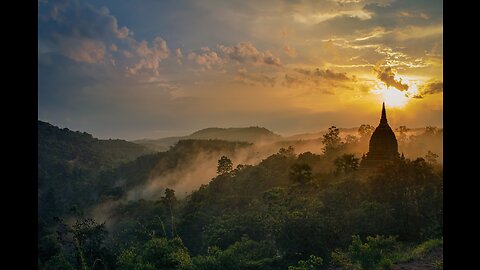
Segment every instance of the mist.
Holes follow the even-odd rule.
[[[200,149],[192,150],[189,157],[181,160],[174,168],[167,168],[168,160],[161,159],[155,167],[150,171],[148,179],[143,183],[135,186],[129,190],[119,199],[106,199],[89,212],[96,220],[107,221],[107,225],[115,223],[111,212],[121,204],[142,199],[149,200],[160,200],[167,188],[174,190],[177,198],[182,199],[186,197],[194,191],[207,184],[217,175],[218,160],[223,156],[227,156],[233,163],[233,168],[239,165],[256,165],[268,157],[276,153],[282,148],[294,147],[294,151],[296,155],[306,152],[321,155],[323,151],[322,136],[325,132],[296,137],[292,137],[275,140],[259,140],[245,147],[238,147],[233,149]],[[404,154],[405,158],[415,159],[419,157],[424,157],[430,151],[438,155],[437,162],[443,164],[443,129],[413,128],[403,132],[395,131],[400,154]],[[360,137],[357,127],[347,129],[341,129],[339,136],[344,144],[343,152],[354,154],[358,159],[368,152],[370,136]],[[347,143],[349,139],[355,141]]]

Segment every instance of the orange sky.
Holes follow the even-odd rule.
[[[323,130],[329,126],[352,127],[366,123],[378,125],[382,101],[386,102],[390,125],[394,128],[400,125],[415,127],[430,125],[443,126],[443,1],[336,0],[314,1],[145,1],[134,3],[109,0],[93,1],[39,1],[38,59],[39,63],[38,118],[63,127],[90,132],[99,137],[132,139],[184,135],[206,127],[262,126],[282,135]]]

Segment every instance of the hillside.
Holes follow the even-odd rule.
[[[184,188],[186,192],[196,188],[215,175],[215,168],[217,160],[223,155],[234,156],[240,149],[248,147],[249,143],[232,142],[216,140],[183,140],[177,143],[166,152],[156,153],[144,146],[121,140],[100,140],[85,132],[72,131],[66,128],[62,129],[45,122],[38,121],[38,207],[40,217],[50,224],[54,216],[67,216],[80,212],[84,213],[93,206],[104,201],[121,198],[126,195],[153,198],[157,198],[156,191],[160,192],[167,186],[175,186],[180,191]],[[151,179],[155,179],[155,187],[148,186]]]
[[[42,214],[47,212],[52,215],[63,214],[67,207],[74,205],[81,205],[86,202],[78,198],[82,192],[91,192],[93,185],[93,180],[100,171],[113,168],[123,163],[131,161],[143,155],[153,152],[144,146],[121,140],[100,140],[85,132],[75,132],[65,128],[62,129],[42,121],[38,121],[38,180],[39,210]]]
[[[98,170],[105,168],[112,167],[120,163],[130,161],[144,154],[153,153],[147,147],[123,140],[116,139],[102,140],[95,138],[86,132],[72,131],[66,128],[61,129],[46,122],[38,121],[38,150],[39,164],[47,164],[60,163],[67,164],[72,167],[87,169]]]
[[[149,139],[135,140],[134,142],[145,146],[157,151],[165,151],[179,141],[191,139],[196,140],[211,140],[215,139],[218,140],[233,141],[254,143],[260,141],[276,141],[282,137],[265,128],[259,127],[247,127],[245,128],[206,128],[195,132],[187,136],[169,137],[158,139]]]
[[[359,146],[360,142],[352,141],[326,153],[312,153],[312,148],[321,146],[317,139],[310,141],[275,141],[268,151],[260,153],[263,146],[250,143],[208,139],[180,140],[166,151],[143,155],[129,161],[121,162],[127,155],[114,154],[90,134],[66,130],[39,123],[44,130],[39,131],[39,199],[38,254],[39,269],[68,269],[81,268],[83,263],[77,259],[83,256],[87,266],[99,262],[97,269],[256,269],[262,270],[283,269],[353,269],[404,269],[435,266],[442,265],[443,197],[443,169],[434,159],[415,158],[399,160],[382,168],[368,179],[357,173],[354,165],[351,170],[336,160]],[[429,149],[442,136],[442,132],[432,130],[408,139],[411,149],[421,141]],[[194,135],[200,138],[223,131],[208,129]],[[95,162],[89,162],[88,155],[92,155]],[[123,142],[111,140],[121,146]]]

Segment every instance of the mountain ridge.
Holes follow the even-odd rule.
[[[146,146],[158,151],[165,151],[169,149],[169,147],[181,140],[186,140],[190,139],[197,140],[218,140],[235,141],[252,143],[264,140],[269,140],[276,141],[283,137],[263,127],[253,126],[248,127],[233,127],[227,128],[211,127],[202,129],[185,136],[175,136],[156,139],[147,139],[133,140],[131,142]]]

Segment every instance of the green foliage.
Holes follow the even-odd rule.
[[[352,154],[343,154],[343,155],[339,157],[334,160],[334,163],[336,167],[336,173],[338,174],[342,173],[347,174],[352,172],[358,169],[359,165],[359,158],[354,158],[356,157]]]
[[[441,235],[443,230],[443,185],[442,176],[434,171],[432,167],[421,157],[413,161],[407,159],[398,161],[388,165],[383,168],[378,175],[373,176],[368,183],[369,194],[369,199],[380,203],[389,205],[393,209],[392,214],[395,221],[391,226],[394,234],[399,236],[401,240],[416,241]]]
[[[421,260],[427,258],[433,251],[437,250],[441,250],[443,247],[443,237],[441,238],[429,239],[417,245],[414,245],[406,243],[402,243],[402,248],[390,256],[391,261],[397,264],[404,263],[408,263],[412,262],[416,260]],[[437,261],[436,257],[434,261]],[[440,259],[440,263],[442,262]]]
[[[389,258],[389,257],[398,247],[398,243],[394,237],[390,236],[391,237],[377,236],[373,237],[369,236],[366,238],[366,242],[362,242],[358,235],[353,235],[351,243],[346,251],[337,250],[332,253],[332,262],[337,266],[342,267],[342,269],[362,269],[366,270],[387,269],[393,264]]]
[[[436,270],[443,270],[443,261],[435,261],[434,268]]]
[[[288,270],[315,270],[320,269],[320,267],[323,263],[323,259],[314,255],[310,255],[309,259],[305,261],[304,260],[300,260],[297,265],[298,266],[290,266],[289,265]]]
[[[46,261],[57,254],[61,251],[61,244],[59,243],[57,234],[46,227],[46,223],[40,218],[38,221],[38,243],[37,241],[38,247],[37,252],[38,258],[41,263]]]
[[[191,260],[189,255],[180,238],[175,238],[171,240],[167,240],[166,238],[155,238],[146,243],[143,248],[142,255],[143,259],[153,265],[154,265],[156,269],[189,269],[191,266]]]
[[[43,269],[44,270],[75,270],[75,267],[65,258],[63,254],[57,254],[59,255],[52,256],[46,263]]]
[[[165,238],[153,238],[147,242],[137,252],[135,249],[131,248],[123,250],[117,258],[117,262],[119,266],[119,269],[136,269],[140,270],[161,269],[175,270],[186,269],[192,269],[192,262],[190,257],[180,238],[177,237],[170,240]]]
[[[290,167],[289,174],[290,179],[295,183],[304,184],[312,180],[312,169],[308,164],[304,163],[295,163]]]
[[[53,217],[67,214],[73,204],[84,207],[95,202],[99,189],[96,183],[95,179],[101,171],[113,169],[123,163],[131,161],[143,155],[153,153],[145,147],[122,140],[99,140],[86,133],[74,132],[67,129],[62,129],[38,120],[38,174],[39,212],[48,224],[51,224]]]
[[[271,243],[264,241],[259,242],[251,240],[246,237],[242,237],[240,241],[236,242],[224,250],[222,250],[214,246],[209,248],[207,254],[194,257],[194,269],[203,270],[230,269],[234,270],[253,269],[278,269],[279,258],[276,254],[275,250]]]
[[[239,165],[234,169],[228,157],[248,144],[209,140],[205,141],[186,140],[179,142],[167,152],[141,156],[133,161],[94,173],[87,170],[68,169],[68,165],[60,163],[48,168],[39,166],[39,171],[47,180],[39,192],[40,211],[38,233],[38,251],[39,268],[49,265],[70,265],[77,268],[117,269],[316,269],[336,264],[344,269],[386,269],[403,258],[420,256],[438,245],[438,240],[417,245],[424,240],[441,237],[443,229],[443,174],[422,158],[414,160],[403,159],[384,166],[367,179],[360,178],[355,171],[359,161],[352,155],[337,156],[347,151],[336,138],[339,134],[333,127],[327,137],[337,146],[323,156],[307,152],[296,155],[293,147],[282,148],[256,165]],[[224,157],[226,168],[207,184],[183,198],[177,198],[174,190],[168,189],[151,200],[142,199],[125,201],[127,192],[146,183],[151,178],[158,178],[177,169],[184,169],[193,164],[200,153]],[[51,220],[60,213],[79,216],[90,214],[90,207],[112,205],[108,213],[109,230],[92,220],[81,218],[72,226]],[[337,177],[331,173],[334,165],[345,176]],[[390,237],[369,237],[373,235],[397,235],[401,243]]]
[[[438,247],[443,247],[443,236],[442,238],[430,239],[422,243],[415,247],[412,251],[413,258],[418,258],[430,252],[434,249]]]

